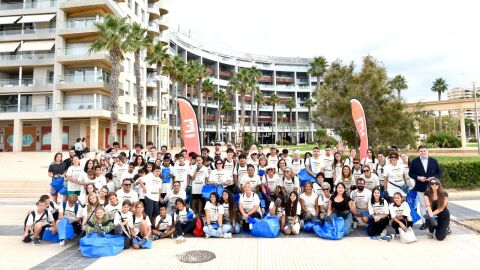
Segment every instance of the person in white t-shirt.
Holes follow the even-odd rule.
[[[238,212],[238,208],[237,204],[229,190],[224,190],[221,200],[222,205],[224,209],[223,223],[222,232],[226,238],[230,238],[232,234],[236,234],[240,233],[240,224]]]
[[[372,169],[369,164],[365,164],[363,167],[363,175],[360,177],[363,178],[365,181],[365,188],[369,189],[369,190],[373,191],[374,188],[380,188],[380,183],[379,179],[377,175],[372,173]]]
[[[195,215],[193,210],[188,208],[184,200],[180,198],[178,198],[175,203],[176,207],[176,210],[174,214],[175,227],[176,231],[175,236],[176,234],[176,242],[181,243],[185,241],[184,237],[186,233],[193,233],[196,225],[195,219]]]
[[[298,234],[300,230],[300,225],[299,221],[301,210],[301,205],[300,205],[298,193],[296,191],[292,191],[290,194],[285,206],[285,225],[282,230],[284,234],[289,235],[291,234],[294,235]]]
[[[144,206],[142,202],[138,202],[134,204],[134,212],[132,218],[132,222],[129,226],[130,228],[132,238],[139,238],[143,241],[147,239],[151,238],[151,229],[152,225],[150,219],[147,215],[144,210]],[[138,249],[141,247],[136,243],[132,241],[132,245],[134,249]]]
[[[270,205],[271,201],[278,196],[280,189],[280,182],[281,180],[275,172],[274,168],[268,167],[266,173],[261,179],[261,186],[260,191],[262,192],[263,196],[265,199],[266,205]]]
[[[260,205],[260,200],[257,194],[253,192],[251,184],[248,182],[246,182],[243,187],[245,192],[240,196],[239,206],[239,210],[241,214],[243,221],[243,231],[250,231],[249,225],[247,221],[249,217],[254,218],[261,218]]]
[[[287,164],[291,164],[292,160],[293,159],[289,156],[289,152],[288,149],[283,149],[281,155],[281,159],[284,159],[285,160]]]
[[[83,169],[80,165],[78,156],[74,156],[72,159],[72,164],[68,169],[66,174],[68,182],[67,188],[68,192],[68,195],[75,194],[78,196],[80,195],[81,187],[83,186],[82,177],[84,173]]]
[[[128,168],[126,172],[123,172],[120,178],[123,183],[124,178],[125,179],[128,178],[133,179],[136,173],[135,172],[135,166],[133,162],[128,165]]]
[[[227,179],[228,179],[232,180],[231,184],[227,186],[233,186],[233,173],[237,163],[235,159],[233,158],[235,153],[234,154],[234,150],[230,148],[228,148],[226,154],[227,152],[227,155],[225,159],[223,160],[224,164],[223,168],[227,173]]]
[[[344,165],[344,163],[342,160],[342,156],[340,152],[335,152],[334,155],[334,161],[332,166],[334,171],[333,178],[335,182],[336,178],[342,174],[342,169]]]
[[[121,189],[117,191],[116,192],[120,205],[123,204],[123,201],[128,199],[133,204],[139,201],[138,195],[136,191],[132,190],[132,184],[133,180],[129,178],[124,178],[122,184],[122,189]]]
[[[152,173],[150,173],[144,177],[138,179],[139,184],[140,184],[145,195],[145,207],[147,215],[153,220],[154,216],[158,213],[159,205],[160,193],[162,181],[161,182],[160,175],[161,171],[159,166],[155,166]]]
[[[67,200],[59,205],[60,206],[58,210],[57,228],[60,221],[64,218],[66,218],[73,228],[76,234],[81,234],[81,226],[80,224],[82,216],[81,206],[77,203],[78,197],[74,194],[67,196]],[[60,239],[59,245],[64,247],[67,239]],[[66,228],[61,228],[64,229]]]
[[[303,159],[301,158],[299,150],[296,150],[293,152],[294,154],[293,160],[292,158],[289,164],[288,162],[289,165],[292,169],[295,175],[297,175],[301,170],[305,168],[305,164]]]
[[[190,166],[185,163],[185,158],[181,155],[180,155],[177,160],[173,169],[174,181],[180,182],[181,186],[181,190],[186,190],[188,186],[188,176],[190,172]]]
[[[167,210],[165,205],[161,205],[159,209],[159,214],[156,218],[154,223],[152,231],[153,239],[154,240],[162,239],[171,237],[175,232],[175,228],[173,225],[173,220],[172,216],[167,213]]]
[[[23,236],[22,237],[22,241],[29,242],[33,239],[34,245],[39,246],[40,244],[40,238],[42,238],[44,232],[48,227],[52,226],[52,234],[55,234],[57,230],[56,224],[54,220],[53,216],[47,209],[48,205],[47,201],[42,199],[37,202],[37,210],[32,212],[28,215]],[[33,237],[29,236],[33,233]]]
[[[361,160],[361,163],[362,167],[369,164],[370,168],[375,168],[375,167],[378,162],[378,160],[375,156],[372,149],[368,149],[367,152],[367,156]]]
[[[393,195],[393,201],[389,207],[390,215],[392,219],[392,223],[391,224],[395,231],[396,235],[398,235],[400,229],[407,231],[408,227],[412,227],[413,225],[410,208],[407,202],[402,199],[403,195],[398,192]]]
[[[334,170],[333,166],[334,160],[334,156],[332,153],[331,147],[332,146],[328,145],[325,148],[325,155],[322,155],[321,158],[323,162],[321,170],[321,172],[323,172],[325,176],[325,181],[332,185],[333,185],[334,181]]]
[[[353,167],[353,161],[356,157],[357,153],[357,150],[355,148],[351,148],[349,151],[350,155],[345,159],[344,164],[345,165],[349,166],[351,170]]]
[[[322,194],[318,194],[317,205],[318,205],[317,210],[317,214],[320,219],[324,221],[326,220],[329,204],[330,206],[331,191],[331,187],[329,183],[325,182],[321,185],[322,190]]]
[[[115,186],[116,190],[120,189],[121,187],[122,181],[122,177],[123,173],[128,171],[129,164],[125,163],[126,159],[123,155],[120,155],[117,162],[114,164],[112,173]]]
[[[113,219],[115,217],[116,213],[121,211],[122,205],[118,200],[117,194],[112,192],[108,194],[108,202],[109,202],[105,207],[105,209],[110,218],[112,218]]]
[[[192,181],[192,202],[191,206],[196,215],[201,215],[203,210],[203,206],[204,202],[202,194],[202,190],[204,186],[208,181],[208,171],[207,167],[203,166],[203,158],[200,156],[196,156],[196,164],[192,166],[190,174]]]
[[[277,164],[279,160],[279,158],[277,154],[277,149],[275,147],[271,147],[270,149],[270,153],[267,155],[268,165],[270,167],[277,168]]]
[[[317,205],[318,195],[314,192],[313,191],[313,184],[310,182],[306,182],[304,186],[305,192],[300,195],[300,202],[302,210],[302,219],[304,222],[317,220]]]
[[[320,150],[318,147],[314,147],[313,152],[313,156],[310,158],[306,159],[305,164],[305,166],[307,173],[314,177],[320,172],[324,166],[323,164],[323,160],[320,156]]]
[[[382,236],[386,236],[387,233],[385,228],[389,225],[389,209],[387,201],[381,197],[381,193],[379,187],[374,187],[371,200],[369,201],[368,208],[369,213],[368,220],[369,225],[367,228],[367,234],[370,236],[376,236],[380,234]]]
[[[356,210],[352,211],[354,220],[353,224],[354,230],[360,221],[367,223],[369,214],[368,211],[368,203],[371,199],[372,194],[370,190],[365,188],[365,180],[361,177],[357,179],[357,189],[351,192],[350,197],[354,201]]]
[[[247,164],[253,165],[256,169],[258,167],[259,163],[258,154],[256,153],[251,153],[250,156],[250,160],[247,160]]]
[[[284,172],[284,176],[281,179],[280,184],[282,195],[285,197],[289,196],[290,193],[294,191],[298,192],[300,189],[300,181],[298,177],[294,176],[292,171],[290,168],[286,168]]]
[[[255,168],[253,165],[249,164],[247,166],[247,176],[242,178],[241,186],[243,187],[244,183],[249,182],[254,190],[256,191],[258,186],[260,185],[260,179],[258,175],[258,174],[255,173]],[[242,194],[243,192],[243,188],[241,190]]]
[[[231,184],[232,181],[227,178],[228,176],[227,177],[228,172],[223,168],[223,161],[221,160],[216,160],[215,163],[215,170],[212,170],[212,171],[209,176],[208,180],[208,184],[212,185],[221,186],[225,187]]]
[[[353,161],[353,164],[352,171],[351,171],[354,182],[355,184],[356,182],[356,181],[363,173],[359,158],[358,160],[356,157]]]
[[[287,167],[287,163],[284,159],[280,159],[277,164],[277,170],[276,172],[280,179],[281,178],[284,176],[284,172]]]
[[[246,155],[244,154],[240,154],[238,157],[238,162],[235,167],[233,171],[233,178],[235,185],[241,188],[241,183],[242,183],[246,182],[244,180],[248,174],[246,158]]]
[[[220,237],[220,238],[224,237],[222,226],[223,226],[223,220],[224,210],[223,206],[220,202],[218,193],[212,192],[209,197],[209,201],[207,201],[204,209],[205,211],[205,224],[203,228],[206,238],[213,237]],[[230,236],[231,239],[231,235]]]
[[[107,184],[105,176],[102,173],[102,169],[100,165],[96,165],[95,168],[95,175],[94,184],[96,189],[99,190],[104,186]]]
[[[324,183],[324,179],[325,179],[324,173],[320,172],[321,173],[318,173],[316,177],[316,181],[312,186],[313,191],[318,195],[319,195],[323,194],[322,189],[322,184]]]
[[[131,229],[131,224],[133,224],[133,216],[131,211],[130,210],[132,206],[131,202],[128,199],[123,201],[121,211],[116,213],[117,214],[113,217],[115,229],[115,234],[130,238],[131,236],[131,231],[133,228]],[[126,241],[125,243],[125,247],[123,248],[127,249],[130,247],[131,241]]]
[[[398,154],[392,153],[390,156],[390,163],[385,167],[384,176],[384,186],[385,192],[389,195],[398,192],[406,199],[406,193],[402,189],[403,186],[407,184],[407,176],[405,173],[403,165],[398,163]],[[387,197],[389,196],[384,196]]]
[[[344,184],[346,189],[345,191],[347,195],[349,195],[351,191],[355,189],[355,182],[351,173],[351,170],[349,166],[348,165],[344,165],[342,169],[342,174],[338,176],[335,182],[334,186],[337,186],[338,183],[342,183]]]
[[[184,200],[186,200],[186,193],[185,191],[181,189],[181,183],[177,181],[176,180],[173,184],[173,189],[167,193],[165,197],[161,200],[162,203],[167,205],[167,210],[168,214],[173,215],[175,210],[175,203],[178,198],[180,198]]]

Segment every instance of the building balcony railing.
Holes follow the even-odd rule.
[[[69,29],[88,28],[93,28],[95,27],[95,23],[101,23],[104,19],[100,17],[101,18],[88,18],[74,19],[70,19],[60,25],[62,28]]]
[[[36,105],[28,104],[23,104],[19,106],[17,105],[0,105],[0,113],[4,113],[29,112],[51,112],[52,110],[52,106],[48,104],[40,104]]]
[[[12,79],[0,79],[0,87],[11,87],[28,86],[43,85],[50,84],[54,83],[52,78],[46,79],[48,78],[40,79],[26,78],[18,79],[20,78],[16,78]]]
[[[18,105],[0,105],[0,113],[7,113],[14,112],[18,112]]]
[[[37,60],[50,59],[54,59],[55,55],[56,54],[52,52],[42,53],[35,52],[33,53],[28,53],[8,54],[0,54],[0,61],[28,61]]]
[[[56,29],[57,28],[33,28],[35,29],[29,28],[12,28],[8,29],[9,28],[0,31],[0,36],[20,35],[21,34],[45,34],[54,33]]]
[[[110,110],[110,106],[108,103],[104,103],[98,102],[97,103],[91,102],[71,102],[67,103],[57,103],[55,109],[56,111],[67,110],[93,110],[97,109]]]
[[[61,76],[58,78],[58,82],[61,83],[84,83],[103,82],[109,84],[110,80],[110,76],[108,73],[104,74],[94,74],[94,72],[90,73],[86,73],[82,75],[69,75]]]
[[[102,54],[106,57],[108,57],[109,56],[108,51],[93,52],[91,53],[89,52],[90,48],[89,46],[85,46],[81,47],[63,48],[59,48],[58,51],[58,55],[61,56],[88,56],[91,54]]]
[[[0,10],[6,10],[25,9],[33,9],[48,8],[52,8],[56,6],[57,2],[56,0],[38,0],[36,1],[16,2],[6,2],[0,3]]]

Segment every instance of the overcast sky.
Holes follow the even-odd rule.
[[[438,96],[429,90],[435,78],[442,77],[446,80],[450,88],[458,86],[470,88],[474,80],[480,86],[480,16],[480,4],[475,1],[458,0],[454,1],[413,1],[409,0],[399,1],[380,0],[376,1],[341,0],[335,1],[289,0],[169,0],[170,9],[169,20],[172,29],[177,29],[178,23],[182,32],[191,32],[191,37],[207,44],[236,51],[279,56],[302,57],[325,56],[330,62],[337,59],[359,63],[364,55],[372,55],[385,64],[390,77],[401,74],[406,77],[409,89],[402,94],[408,101],[435,100]]]

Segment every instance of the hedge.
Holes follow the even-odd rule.
[[[476,161],[470,162],[454,162],[451,161],[447,162],[440,162],[440,166],[442,171],[442,176],[441,181],[443,185],[448,188],[454,188],[467,189],[476,188],[480,187],[480,162]]]

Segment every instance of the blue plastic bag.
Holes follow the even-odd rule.
[[[62,187],[58,192],[60,194],[66,196],[68,193],[68,191],[66,187]]]
[[[136,244],[140,246],[141,248],[146,249],[151,249],[152,245],[152,240],[148,239],[142,239],[144,240],[137,238],[133,238],[132,241],[133,244]]]
[[[94,233],[92,233],[80,239],[80,249],[83,256],[95,258],[95,257],[114,256],[121,252],[124,247],[124,237],[120,235],[116,235],[106,234],[101,235]]]
[[[327,239],[330,240],[338,240],[342,239],[345,235],[345,223],[343,218],[339,217],[338,217],[330,221],[326,221],[323,225],[319,224],[315,224],[313,227],[314,232],[321,238]]]
[[[312,183],[316,182],[315,178],[313,177],[309,174],[308,173],[305,168],[303,168],[298,172],[297,177],[300,179],[301,183],[300,183],[302,187],[308,182],[312,182]]]
[[[417,203],[418,199],[417,200],[417,195],[416,191],[412,190],[408,192],[407,195],[406,201],[410,208],[410,216],[411,214],[413,224],[414,224],[421,219],[420,215],[417,213],[416,208]]]
[[[204,199],[208,201],[212,192],[216,192],[217,191],[216,186],[212,185],[204,185],[202,189],[202,195]]]
[[[50,228],[46,228],[44,232],[42,238],[42,240],[55,243],[59,243],[60,241],[58,233],[52,234],[52,232]]]
[[[64,188],[64,178],[62,177],[57,177],[52,180],[50,185],[54,190],[59,191],[63,188]]]
[[[278,217],[274,216],[269,216],[262,219],[255,219],[254,224],[252,221],[252,223],[251,235],[258,237],[271,238],[275,238],[279,236],[280,232],[280,222]]]
[[[313,233],[314,231],[313,226],[314,228],[315,223],[311,221],[308,221],[304,223],[304,230],[305,232],[309,232]]]
[[[70,239],[74,239],[75,237],[74,229],[72,225],[73,224],[70,224],[67,218],[62,218],[62,220],[60,220],[57,227],[58,233],[58,238],[61,240]]]
[[[171,176],[170,178],[171,170],[170,168],[163,168],[161,172],[162,174],[163,183],[170,183],[171,181]]]

